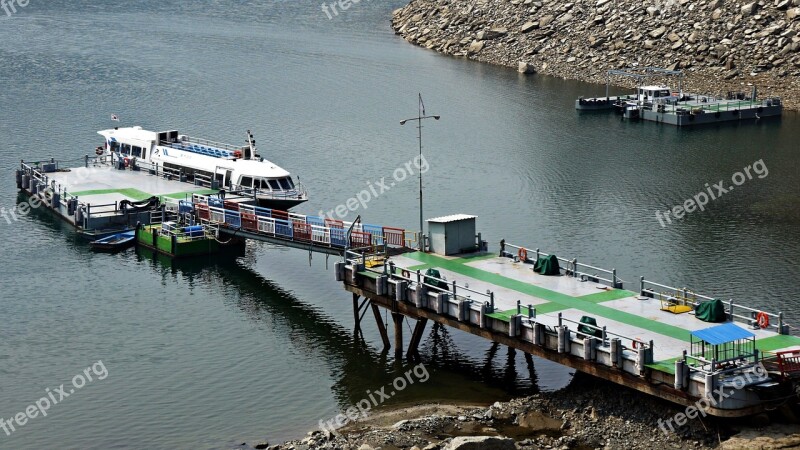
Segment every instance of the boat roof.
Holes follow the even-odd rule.
[[[671,89],[667,86],[662,85],[660,86],[652,85],[650,86],[641,86],[640,89],[647,90],[668,90]]]
[[[691,335],[704,341],[712,345],[717,345],[756,337],[753,333],[740,327],[733,323],[726,323],[724,324],[691,332]]]
[[[132,127],[121,127],[98,131],[99,134],[112,141],[122,140],[154,141],[158,139],[158,133],[142,129],[139,125]]]

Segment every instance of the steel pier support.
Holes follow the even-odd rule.
[[[387,331],[382,319],[378,306],[374,304],[371,304],[371,308],[373,312],[376,321],[377,327],[383,342],[384,350],[388,350],[391,346]]]
[[[401,358],[403,350],[403,328],[402,330],[404,315],[396,312],[392,312],[392,314],[394,325],[395,354],[397,358]]]
[[[424,318],[417,319],[417,321],[414,329],[412,335],[407,352],[407,356],[418,354],[418,347],[420,343],[423,336],[424,332],[428,319]]]

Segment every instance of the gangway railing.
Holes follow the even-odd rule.
[[[287,241],[306,243],[316,246],[339,249],[343,251],[347,249],[366,247],[373,248],[404,247],[405,230],[400,228],[339,221],[319,216],[304,215],[206,196],[194,194],[192,198],[192,206],[200,222],[218,225],[225,228],[245,231]]]

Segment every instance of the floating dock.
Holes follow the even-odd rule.
[[[782,103],[779,97],[758,98],[755,85],[750,93],[738,92],[728,92],[723,96],[683,93],[682,80],[683,75],[681,71],[649,67],[609,70],[605,96],[588,98],[581,97],[575,101],[575,109],[584,111],[615,110],[625,118],[632,120],[643,120],[679,126],[685,126],[776,117],[782,115]],[[615,76],[634,78],[638,86],[634,94],[609,96],[610,79]],[[665,76],[678,77],[678,87],[675,91],[665,85],[641,85],[645,80]]]
[[[139,170],[135,167],[127,167],[118,163],[119,157],[111,156],[85,156],[83,167],[66,167],[58,161],[52,160],[44,162],[20,162],[20,169],[16,171],[17,188],[36,198],[39,203],[45,205],[59,217],[76,228],[81,235],[91,239],[127,230],[132,230],[138,223],[146,225],[166,221],[165,212],[177,213],[179,202],[197,194],[218,194],[219,190],[180,181],[174,174],[161,172],[157,170]],[[228,201],[241,202],[254,202],[252,198],[231,194]]]

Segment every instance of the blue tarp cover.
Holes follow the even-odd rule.
[[[704,341],[712,345],[718,345],[730,342],[754,337],[754,334],[732,323],[726,323],[724,324],[691,332],[691,335]]]

